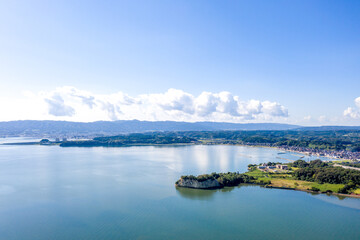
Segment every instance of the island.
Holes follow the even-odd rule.
[[[342,165],[332,162],[325,162],[318,159],[308,162],[302,160],[298,160],[291,163],[280,163],[270,162],[257,165],[253,164],[248,165],[248,171],[245,173],[234,172],[205,174],[197,176],[190,175],[182,176],[175,184],[176,187],[181,187],[201,189],[213,189],[227,187],[237,186],[241,184],[254,184],[269,188],[275,188],[295,190],[318,193],[334,194],[353,197],[360,197],[360,168],[355,167],[347,168],[346,164]]]

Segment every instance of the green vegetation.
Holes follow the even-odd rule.
[[[342,167],[333,167],[315,168],[308,167],[302,168],[297,170],[293,173],[296,179],[321,183],[342,184],[353,184],[360,185],[360,171],[341,168]]]
[[[351,162],[341,162],[340,165],[347,166],[351,167],[360,168],[360,162],[355,162],[357,163]]]
[[[296,168],[304,168],[310,165],[308,164],[310,163],[305,162],[307,161],[301,160],[297,160],[293,162],[292,166]]]
[[[253,144],[277,146],[281,146],[298,147],[314,149],[331,150],[346,150],[354,152],[360,152],[360,130],[348,130],[326,131],[301,131],[289,130],[287,131],[213,131],[193,132],[193,131],[178,133],[182,135],[199,140],[232,144]]]
[[[60,144],[60,146],[65,147],[88,147],[97,146],[114,147],[132,145],[136,145],[159,144],[188,144],[196,142],[196,140],[185,136],[181,136],[175,133],[136,133],[132,134],[107,137],[97,137],[92,140],[82,141],[67,141]]]
[[[176,144],[180,143],[185,144],[195,143],[200,144],[232,144],[255,145],[280,147],[301,148],[325,151],[326,150],[337,151],[360,152],[360,130],[317,131],[302,131],[288,130],[286,131],[195,131],[173,132],[161,132],[139,133],[106,137],[98,137],[88,141],[70,141],[62,143],[61,146],[119,146],[139,144]]]
[[[292,174],[296,180],[300,180],[314,182],[321,184],[341,184],[344,186],[337,191],[340,193],[350,193],[360,187],[360,171],[348,169],[346,169],[339,167],[334,167],[320,160],[316,160],[312,161],[308,164],[302,163],[298,161],[294,162],[292,165],[303,166],[296,170]]]
[[[186,179],[196,180],[200,182],[202,182],[210,179],[213,180],[217,180],[220,184],[222,186],[236,186],[240,184],[241,183],[253,183],[255,179],[251,176],[234,172],[222,173],[215,173],[215,172],[211,174],[207,174],[196,176],[198,177],[191,175],[185,176],[181,176],[181,179],[187,180]]]
[[[302,190],[308,190],[315,191],[312,189],[320,189],[317,191],[330,193],[332,192],[336,193],[340,193],[345,186],[344,184],[339,184],[321,183],[301,180],[294,178],[294,171],[280,172],[272,172],[262,171],[258,169],[254,170],[249,170],[246,174],[255,178],[255,183],[263,184],[267,182],[269,187],[288,188]],[[291,163],[286,165],[291,166]]]
[[[308,167],[313,168],[320,168],[329,166],[328,163],[324,162],[319,159],[311,161],[309,163],[303,160],[297,160],[290,164],[289,164],[290,166],[298,169],[299,168],[304,168]]]

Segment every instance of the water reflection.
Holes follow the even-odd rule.
[[[329,203],[344,207],[352,208],[356,209],[360,209],[360,203],[359,199],[355,198],[347,197],[339,195],[331,195],[323,194],[319,194],[317,195],[313,195],[315,198],[323,201]]]
[[[241,185],[234,187],[226,187],[219,189],[198,189],[190,188],[176,187],[177,192],[180,196],[188,199],[197,200],[208,200],[214,198],[217,192],[218,193],[224,194],[232,192],[235,188],[240,188],[243,186],[250,186],[247,184],[241,184]]]
[[[216,192],[220,190],[212,190],[196,189],[188,188],[176,187],[177,193],[182,197],[194,200],[206,200],[211,199]]]
[[[212,199],[215,195],[217,193],[222,193],[220,194],[228,193],[234,190],[236,188],[234,187],[227,187],[220,189],[198,189],[188,188],[176,187],[177,192],[180,196],[188,199],[197,200],[207,200]]]
[[[193,170],[188,174],[193,174],[195,175],[214,172],[224,172],[233,171],[246,172],[248,163],[258,163],[263,162],[269,159],[275,161],[274,151],[272,149],[260,148],[254,148],[238,146],[231,146],[222,145],[218,146],[193,146],[189,147],[186,159],[182,158],[180,164],[184,164],[183,169],[189,169]],[[190,169],[189,166],[193,166]]]
[[[199,170],[203,172],[206,172],[209,168],[210,157],[211,157],[209,152],[205,146],[199,146],[197,150],[198,151],[193,151],[193,159],[197,165]]]
[[[248,186],[255,186],[250,184],[240,184],[239,186],[231,187],[227,187],[220,189],[198,189],[188,188],[176,187],[176,191],[178,195],[187,199],[196,200],[210,200],[215,197],[217,193],[224,194],[232,192],[235,188],[237,189]],[[307,193],[315,198],[328,203],[334,204],[339,206],[351,208],[356,209],[360,209],[360,203],[359,199],[355,198],[346,197],[346,196],[327,194],[319,193]],[[305,192],[302,194],[306,194]]]

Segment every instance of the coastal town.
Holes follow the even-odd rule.
[[[350,160],[355,162],[359,162],[360,160],[360,152],[356,152],[345,150],[334,150],[318,149],[302,147],[294,146],[287,146],[285,145],[279,146],[275,144],[267,143],[259,144],[261,143],[243,143],[240,145],[251,146],[273,147],[277,148],[282,151],[286,151],[300,153],[311,156],[325,157],[329,158],[338,159],[343,159]]]
[[[340,150],[338,151],[334,150],[316,149],[291,146],[293,147],[287,146],[278,146],[279,149],[284,151],[297,152],[312,156],[325,157],[337,159],[345,159],[355,161],[355,162],[360,161],[360,152],[355,152],[344,150]]]

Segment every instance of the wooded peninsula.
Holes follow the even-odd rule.
[[[360,197],[360,171],[350,169],[346,169],[337,166],[333,163],[324,162],[320,160],[315,160],[308,162],[302,160],[298,160],[288,164],[270,162],[257,165],[248,164],[248,172],[244,173],[233,172],[223,173],[213,173],[196,176],[190,175],[181,177],[175,184],[178,187],[198,188],[203,189],[209,189],[236,186],[243,183],[254,184],[260,185],[269,188],[279,188],[331,194],[341,194],[356,197]]]

